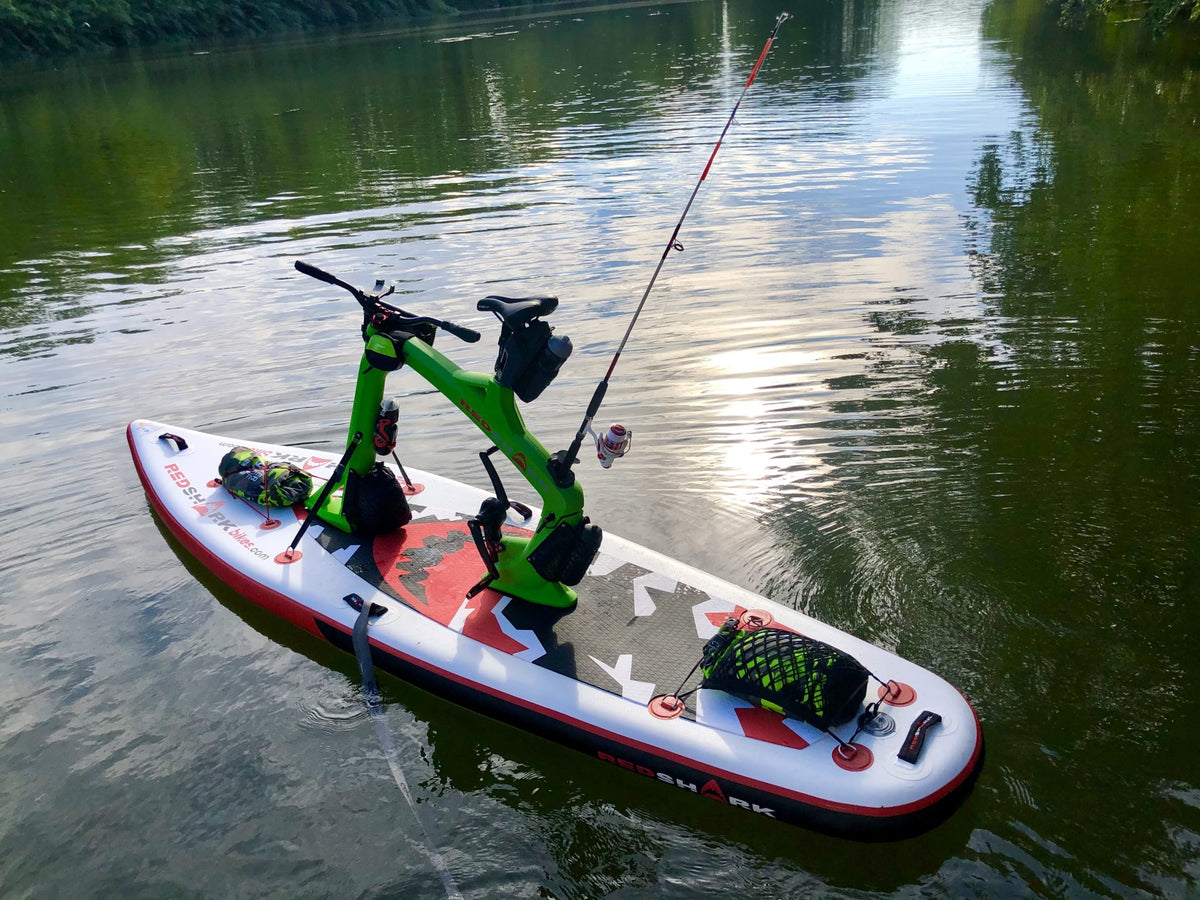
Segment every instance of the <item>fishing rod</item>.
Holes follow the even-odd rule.
[[[574,483],[574,476],[571,470],[584,439],[591,431],[591,425],[603,401],[616,366],[670,252],[684,249],[678,238],[681,228],[731,126],[741,104],[764,62],[783,23],[793,17],[787,12],[781,11],[740,94],[700,176],[678,220],[636,308],[631,320],[602,380],[597,386],[586,410],[583,421],[569,448],[554,454],[551,460],[551,473],[558,485],[565,488]],[[622,426],[613,426],[608,435],[601,438],[594,436],[602,463],[607,469],[613,457],[623,455],[628,446],[630,436]]]

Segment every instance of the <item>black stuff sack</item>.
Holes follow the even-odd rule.
[[[371,537],[391,532],[406,525],[413,517],[402,487],[392,472],[381,462],[377,462],[362,477],[353,471],[348,473],[343,502],[343,513],[350,524],[353,534],[365,537]]]
[[[270,507],[290,507],[307,499],[312,489],[312,480],[309,474],[289,463],[265,461],[249,448],[238,446],[226,453],[219,465],[219,474],[222,483],[229,492],[247,501]]]

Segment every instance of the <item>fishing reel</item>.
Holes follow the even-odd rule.
[[[611,468],[613,461],[621,458],[631,451],[632,441],[632,430],[619,423],[614,423],[603,436],[599,436],[589,427],[587,431],[596,444],[597,456],[602,467],[606,469]]]

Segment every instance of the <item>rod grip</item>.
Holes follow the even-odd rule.
[[[585,436],[606,394],[609,382],[606,377],[597,386],[587,408],[584,419],[577,433],[568,448],[555,455],[556,463],[551,469],[557,483],[561,487],[569,487],[575,481],[571,468],[577,460],[577,456]]]
[[[586,411],[586,419],[588,420],[580,430],[580,436],[586,431],[587,427],[595,416],[606,394],[609,383],[606,379],[599,383],[590,401]]]

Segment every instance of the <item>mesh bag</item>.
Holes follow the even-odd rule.
[[[869,672],[853,657],[825,643],[787,631],[770,627],[749,631],[733,631],[724,650],[702,666],[704,688],[722,690],[748,700],[758,705],[802,720],[822,730],[854,719],[865,696]]]
[[[284,462],[263,461],[251,448],[235,447],[225,454],[219,464],[219,475],[226,489],[237,496],[261,505],[273,507],[287,507],[303,501],[309,496],[312,486],[311,476],[295,466]]]

